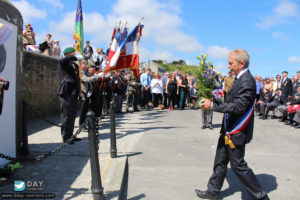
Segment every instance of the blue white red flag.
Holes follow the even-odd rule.
[[[242,116],[241,117],[235,124],[233,124],[232,128],[229,132],[228,127],[229,121],[227,112],[225,115],[225,124],[224,122],[225,127],[226,135],[229,136],[229,140],[230,138],[230,136],[241,132],[247,125],[250,120],[253,113],[254,107],[254,105]]]
[[[38,46],[34,45],[27,45],[26,44],[25,49],[32,52],[40,53],[42,51],[40,51]]]
[[[111,46],[108,58],[108,63],[104,71],[106,73],[110,72],[111,71],[123,69],[130,69],[134,71],[137,77],[136,69],[138,69],[139,61],[138,48],[138,44],[141,34],[142,25],[137,25],[134,29],[126,38],[123,36],[127,35],[127,29],[124,29],[122,34],[118,31],[117,31],[113,40]],[[126,39],[123,40],[122,38],[123,37]]]

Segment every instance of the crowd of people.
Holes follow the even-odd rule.
[[[140,71],[140,78],[135,77],[132,71],[126,70],[114,72],[107,74],[105,78],[100,81],[105,81],[99,91],[103,90],[102,94],[103,98],[103,106],[100,99],[98,107],[103,110],[98,115],[105,114],[109,114],[109,101],[115,100],[115,113],[122,113],[122,100],[126,99],[125,112],[134,112],[142,110],[163,109],[167,109],[172,112],[175,109],[182,110],[187,108],[192,109],[200,108],[197,104],[199,99],[196,75],[191,73],[180,73],[178,69],[173,72],[167,72],[162,75],[151,71],[151,69],[142,68]],[[268,78],[262,80],[260,76],[255,76],[257,87],[255,110],[257,116],[261,119],[268,119],[269,111],[273,112],[272,118],[276,118],[275,111],[282,112],[280,121],[300,129],[300,111],[290,112],[288,109],[295,105],[300,104],[300,71],[290,79],[287,77],[288,73],[284,71],[281,76],[277,74],[276,79]],[[227,76],[223,77],[220,75],[218,81],[222,84],[225,97],[228,92],[234,84],[235,77],[230,71]],[[202,110],[202,129],[206,128],[213,129],[212,121],[213,115],[213,111]],[[94,68],[93,73],[84,69],[82,73],[92,77],[95,73],[102,73],[101,62],[94,57],[90,57],[95,61],[89,68]],[[90,62],[86,59],[84,66]],[[98,79],[98,83],[92,83],[97,85],[101,84]],[[104,50],[100,49],[101,53]],[[90,87],[95,89],[95,86]]]
[[[256,113],[259,118],[264,120],[268,119],[269,113],[271,111],[273,111],[271,118],[276,118],[275,111],[282,113],[279,121],[285,123],[283,124],[293,126],[296,128],[300,128],[300,109],[297,107],[300,106],[300,71],[297,72],[296,76],[294,76],[290,79],[287,71],[283,71],[282,75],[276,75],[276,79],[270,78],[265,78],[264,80],[259,76],[255,76],[257,89],[256,92],[256,102],[255,107]]]
[[[27,23],[25,26],[25,30],[23,32],[23,40],[22,40],[24,48],[28,50],[38,51],[39,53],[57,58],[61,58],[62,54],[59,40],[54,40],[52,39],[52,35],[50,33],[46,34],[45,38],[43,39],[41,43],[37,43],[36,39],[36,35],[31,24]],[[103,67],[101,68],[105,68],[107,63],[107,56],[109,52],[109,48],[106,52],[103,52],[103,48],[96,48],[96,51],[94,51],[93,47],[90,46],[90,42],[86,41],[83,51],[84,60],[91,62],[93,65],[97,65]],[[38,47],[34,49],[33,49],[29,47],[33,47],[31,46]]]
[[[186,105],[190,106],[192,109],[196,109],[196,103],[198,100],[196,78],[195,74],[180,74],[178,69],[171,73],[167,72],[162,76],[154,73],[149,69],[142,68],[140,72],[140,76],[139,80],[129,71],[124,71],[110,74],[110,79],[105,79],[107,89],[100,88],[107,91],[104,92],[105,96],[112,96],[107,99],[117,99],[116,105],[116,111],[121,112],[120,106],[122,105],[121,100],[124,96],[127,96],[126,110],[128,113],[131,104],[135,112],[143,109],[162,108],[168,108],[171,112],[175,107],[181,110],[185,109]],[[272,119],[275,117],[274,112],[278,110],[282,113],[281,121],[288,125],[300,128],[300,111],[292,112],[292,109],[299,104],[299,93],[298,89],[300,73],[298,73],[290,79],[286,76],[289,74],[285,70],[282,75],[277,75],[276,78],[267,78],[263,79],[259,76],[254,77],[257,85],[255,109],[257,115],[262,119],[268,119],[269,111],[273,111]],[[88,66],[95,67],[97,72],[103,71],[107,64],[107,57],[109,49],[105,52],[100,48],[93,49],[88,40],[83,50],[83,58]],[[51,34],[47,34],[43,41],[39,46],[39,50],[44,54],[49,56],[53,56],[57,58],[61,58],[61,51],[58,40],[52,40]],[[30,23],[27,23],[23,32],[23,45],[36,45],[35,39],[36,35]],[[232,86],[235,78],[230,71],[226,77],[219,76],[219,81],[222,83],[225,96]],[[203,120],[203,124],[202,128],[208,128],[212,129],[212,112],[203,111],[202,116]],[[113,84],[113,80],[117,78],[121,80],[123,86],[118,88]],[[108,110],[105,106],[104,111]]]
[[[23,32],[23,40],[22,40],[24,48],[28,50],[38,51],[39,52],[45,55],[54,57],[59,58],[61,57],[61,48],[59,42],[59,40],[54,40],[53,41],[52,36],[49,32],[43,40],[38,46],[38,48],[31,48],[32,46],[36,47],[37,44],[36,39],[36,35],[31,25],[32,24],[27,23],[25,26],[25,30]]]

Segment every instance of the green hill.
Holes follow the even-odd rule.
[[[197,68],[199,71],[199,66],[189,65],[182,65],[166,64],[160,64],[160,66],[164,68],[166,71],[173,72],[177,69],[182,73],[190,73],[195,74],[197,72]]]

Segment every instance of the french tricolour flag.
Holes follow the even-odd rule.
[[[40,51],[38,47],[39,46],[33,45],[27,45],[25,46],[26,50],[38,53],[40,53]]]
[[[107,73],[110,71],[124,69],[133,69],[137,68],[139,64],[138,47],[138,43],[141,33],[142,25],[137,25],[134,29],[122,42],[122,38],[124,38],[120,33],[120,31],[116,31],[116,33],[112,42],[108,58],[108,63],[104,71]]]

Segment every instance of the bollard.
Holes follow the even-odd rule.
[[[21,149],[23,156],[27,156],[29,152],[28,143],[28,136],[27,119],[27,105],[25,101],[23,101],[22,104],[23,115],[22,118],[23,122],[22,137],[22,144]]]
[[[111,144],[111,151],[110,149],[111,154],[111,158],[116,158],[117,156],[116,139],[116,135],[115,118],[115,110],[114,101],[111,101],[110,104],[110,128]]]
[[[91,190],[93,195],[93,199],[96,200],[104,200],[103,188],[102,185],[100,171],[100,166],[98,156],[98,150],[96,141],[95,126],[95,113],[91,111],[87,112],[88,128],[89,141],[90,153],[91,173],[92,179]]]

